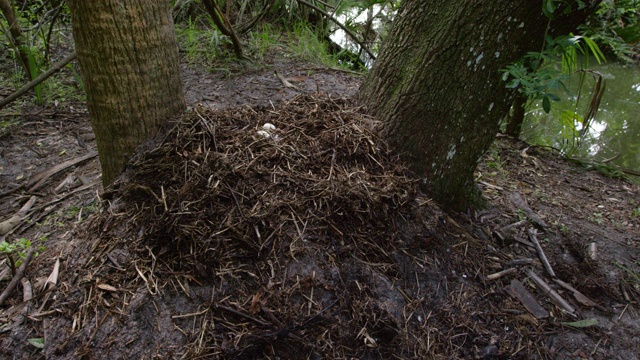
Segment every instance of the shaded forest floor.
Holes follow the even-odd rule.
[[[489,205],[487,209],[446,214],[416,189],[416,182],[371,130],[376,123],[350,100],[362,78],[313,65],[275,58],[239,75],[203,73],[184,65],[185,91],[192,110],[162,138],[144,146],[115,187],[102,192],[94,142],[85,107],[79,103],[41,107],[26,105],[3,113],[0,137],[0,221],[11,217],[34,195],[35,203],[5,240],[13,242],[23,237],[42,247],[27,268],[25,279],[0,308],[0,352],[5,358],[100,359],[129,358],[260,358],[309,359],[358,358],[374,359],[405,358],[639,359],[640,187],[622,180],[609,178],[561,159],[557,153],[500,136],[479,167],[477,178]],[[558,281],[554,281],[535,248],[535,237]],[[12,277],[7,261],[2,259],[2,290]],[[298,89],[285,88],[273,70],[288,78]],[[59,165],[76,158],[78,162],[65,168]]]

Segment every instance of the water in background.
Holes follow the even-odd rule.
[[[596,65],[592,63],[590,68],[601,73],[607,81],[606,90],[600,105],[600,109],[583,140],[571,155],[575,157],[600,161],[620,155],[611,163],[625,168],[640,171],[640,67],[611,63]],[[575,129],[573,125],[562,121],[562,111],[574,111],[578,84],[578,75],[567,84],[573,95],[559,94],[563,98],[561,102],[552,104],[552,111],[548,114],[544,113],[541,104],[535,104],[529,109],[522,133],[522,139],[532,143],[551,146],[569,152],[573,150]],[[590,79],[586,83],[577,113],[584,117],[589,99],[588,93],[594,81]]]

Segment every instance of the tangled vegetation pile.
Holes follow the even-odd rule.
[[[321,244],[325,249],[368,244],[373,256],[383,248],[375,234],[386,233],[388,214],[403,210],[415,196],[414,183],[407,172],[389,153],[384,144],[374,137],[359,114],[343,107],[347,104],[299,97],[282,109],[257,111],[247,107],[226,112],[203,114],[195,110],[192,117],[172,129],[156,149],[143,154],[130,168],[116,192],[125,205],[137,204],[138,208],[127,214],[126,219],[140,225],[143,241],[154,249],[165,249],[178,257],[168,264],[177,271],[193,271],[206,267],[206,275],[240,258],[264,261],[272,251],[279,253],[286,251],[294,259],[299,248],[305,248],[307,243]]]
[[[416,181],[369,129],[374,123],[346,101],[299,96],[281,107],[256,110],[249,107],[218,112],[197,109],[159,139],[151,150],[141,151],[112,189],[103,194],[109,209],[100,218],[100,237],[88,246],[91,259],[83,267],[84,294],[67,294],[78,302],[75,328],[83,328],[73,340],[59,340],[71,346],[58,350],[57,357],[72,348],[85,349],[72,355],[90,354],[111,357],[124,353],[128,356],[192,357],[199,355],[233,358],[279,357],[288,359],[307,358],[388,357],[393,354],[409,357],[425,355],[431,345],[421,340],[424,317],[406,313],[411,299],[394,285],[399,281],[414,283],[417,279],[411,257],[412,247],[428,248],[427,242],[434,238],[435,211],[427,199],[415,195]],[[138,328],[138,335],[128,336],[130,328]],[[411,292],[418,291],[420,284],[413,284]]]

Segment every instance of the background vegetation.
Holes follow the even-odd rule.
[[[266,57],[282,56],[331,67],[366,72],[372,64],[399,5],[399,0],[184,0],[175,0],[171,5],[184,61],[213,72],[221,71],[231,76],[235,73],[264,66]],[[505,86],[517,88],[526,100],[524,110],[540,105],[545,112],[567,92],[570,97],[589,105],[597,105],[593,100],[601,89],[597,89],[598,73],[588,72],[590,56],[595,56],[592,62],[616,61],[632,65],[640,60],[640,0],[604,0],[595,15],[580,28],[580,34],[568,34],[555,37],[548,36],[540,52],[532,53],[504,70]],[[46,70],[55,62],[72,51],[71,20],[64,0],[0,0],[11,7],[23,36],[15,40],[6,16],[0,17],[0,94],[6,96]],[[30,98],[15,102],[1,112],[10,113],[21,106],[33,103],[57,106],[83,100],[82,82],[76,68],[69,64],[60,74],[35,87]],[[574,111],[565,110],[554,119],[562,128],[565,140],[573,146],[581,144],[578,137],[583,135],[591,119],[585,105],[576,104]],[[590,86],[584,94],[572,92],[566,83],[577,72],[581,73],[581,81]],[[550,0],[545,2],[545,8],[558,3]],[[1,121],[4,127],[12,122],[6,118]],[[592,89],[591,101],[587,95]]]

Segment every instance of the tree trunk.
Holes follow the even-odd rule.
[[[29,60],[28,49],[24,44],[22,31],[21,29],[9,0],[0,0],[0,10],[4,16],[8,24],[11,37],[10,42],[12,39],[18,54],[21,62],[25,71],[25,75],[30,81],[33,80],[34,75],[31,68]],[[8,37],[10,35],[4,34]]]
[[[378,60],[360,92],[361,100],[382,122],[381,133],[423,180],[423,189],[447,209],[463,209],[469,205],[482,203],[473,176],[478,160],[490,145],[499,129],[499,121],[506,115],[513,100],[513,92],[505,88],[500,72],[507,65],[519,59],[529,51],[540,51],[549,20],[542,13],[542,1],[518,1],[504,0],[488,1],[466,0],[456,1],[439,0],[435,1],[403,1],[397,17],[386,40]],[[594,9],[598,1],[587,2],[587,7],[578,11],[575,3],[571,14],[559,16],[551,25],[550,33],[565,33],[574,28]]]
[[[523,93],[516,92],[514,101],[512,107],[510,116],[508,117],[508,121],[505,132],[506,134],[516,138],[519,138],[524,120],[526,109],[526,104],[528,99]]]
[[[121,171],[137,146],[155,135],[160,127],[168,118],[184,111],[185,107],[180,74],[177,40],[168,0],[73,0],[68,2],[72,16],[73,34],[87,98],[92,127],[96,137],[104,185],[110,184]]]

